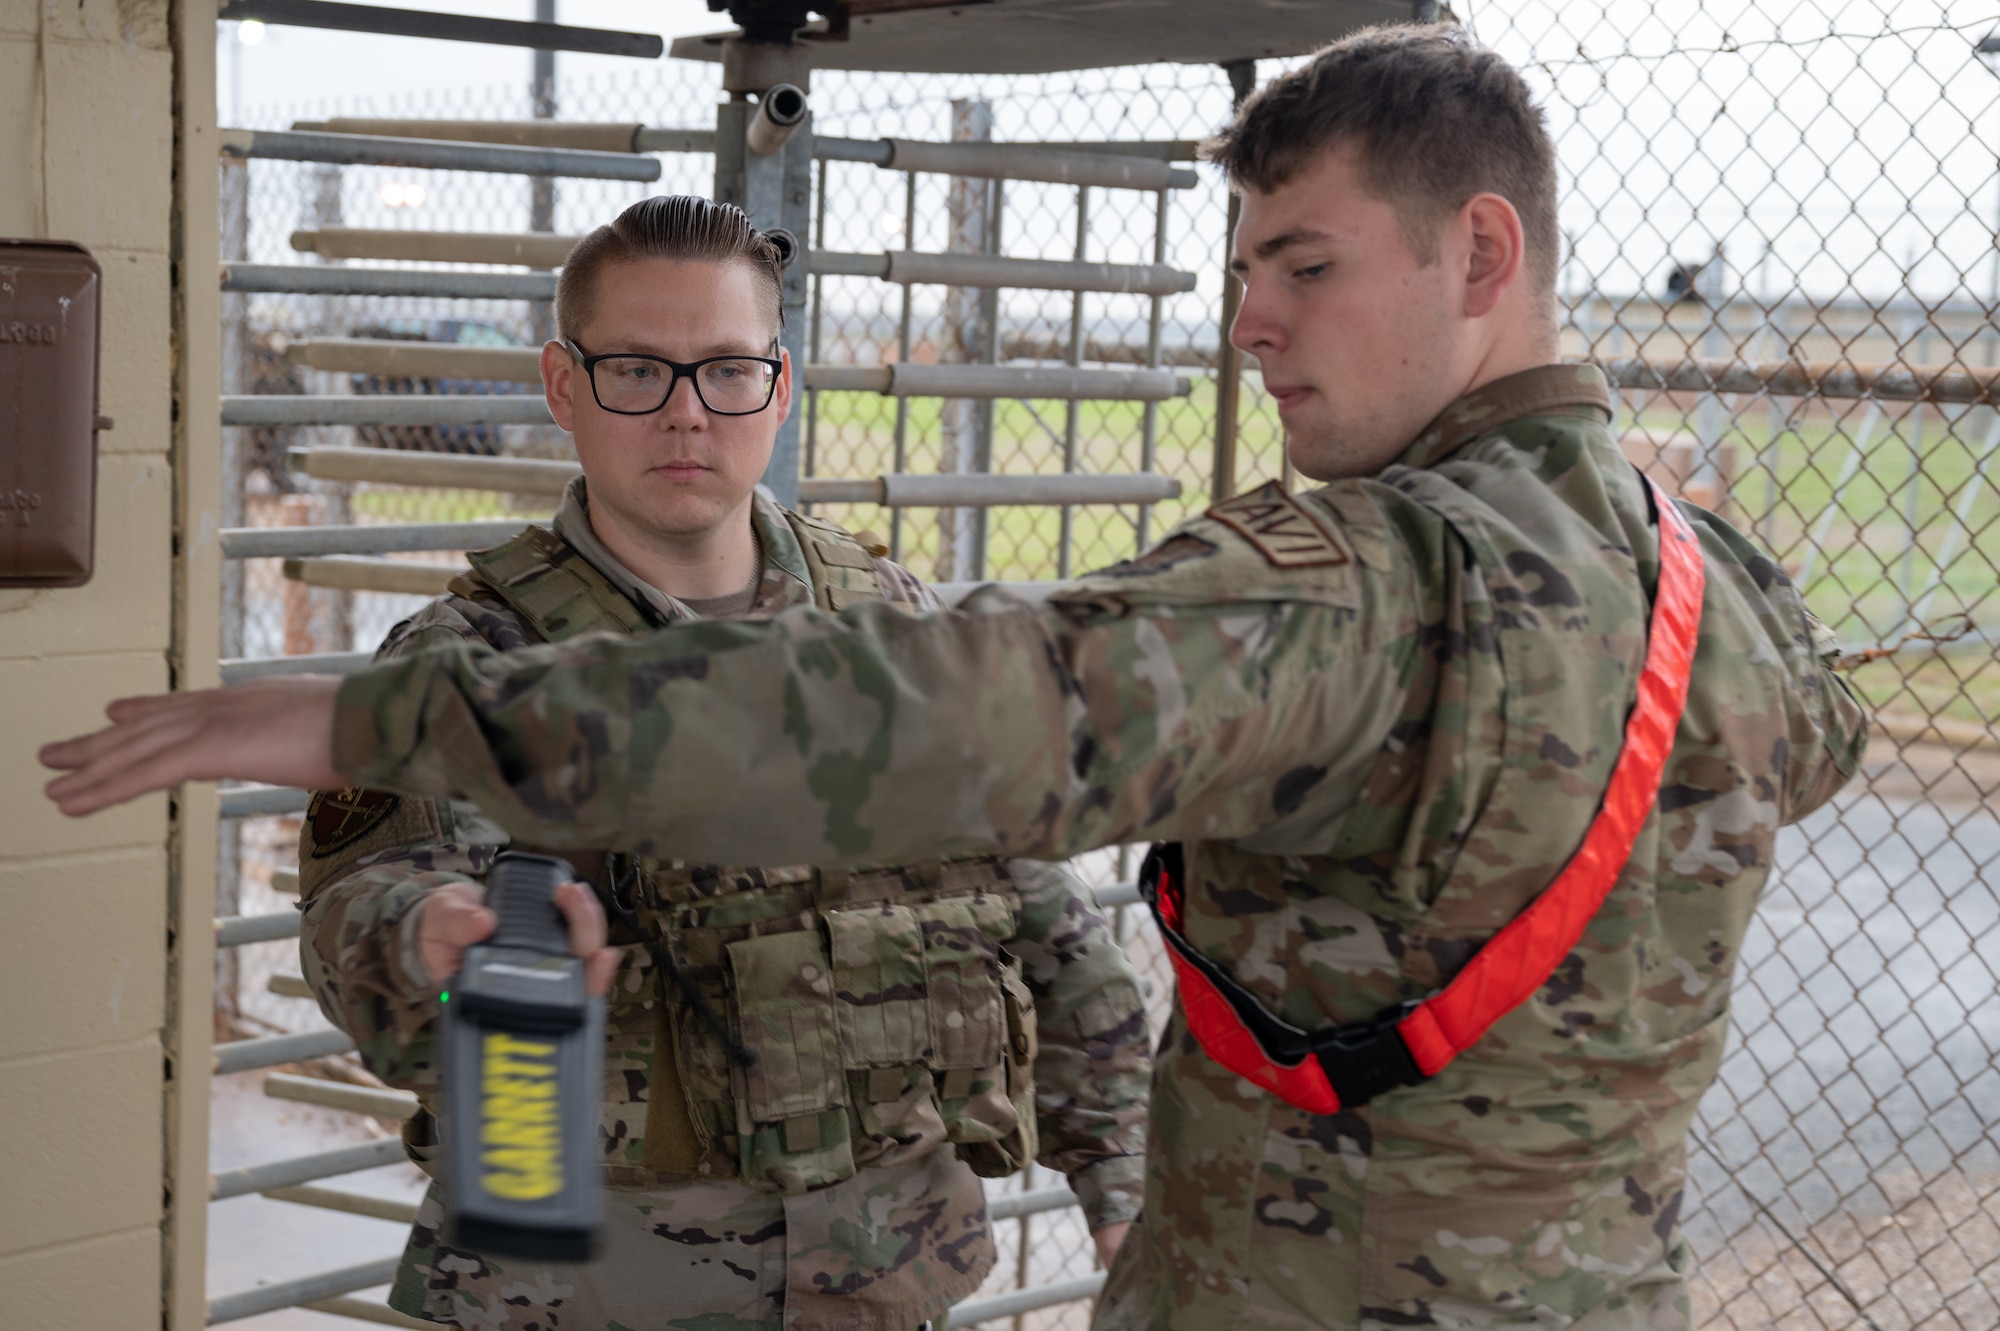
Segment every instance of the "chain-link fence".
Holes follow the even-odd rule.
[[[1988,391],[2000,353],[1995,143],[2000,141],[2000,79],[1976,50],[1996,16],[1965,4],[1578,5],[1460,2],[1460,20],[1525,70],[1548,107],[1563,178],[1565,351],[1613,366],[1621,440],[1636,462],[1756,535],[1850,650],[1851,680],[1880,716],[1863,776],[1807,825],[1778,832],[1779,866],[1741,959],[1730,1054],[1696,1125],[1684,1211],[1698,1266],[1696,1322],[1706,1328],[1964,1328],[2000,1327],[2000,984],[2000,662],[2000,416]],[[998,401],[980,428],[995,472],[1166,472],[1182,497],[1153,507],[995,508],[986,516],[985,576],[1053,578],[1125,556],[1208,501],[1214,477],[1226,194],[1205,167],[1196,189],[1158,194],[1007,182],[973,202],[1006,256],[1168,263],[1198,275],[1193,291],[1169,297],[1007,291],[985,304],[984,344],[967,347],[965,296],[839,276],[814,279],[807,358],[822,365],[981,357],[1007,363],[1174,366],[1193,391],[1162,403]],[[995,140],[1186,142],[1227,117],[1231,83],[1218,68],[1153,67],[1019,80],[817,73],[812,96],[820,134],[945,139],[988,116]],[[330,225],[525,231],[533,201],[520,178],[258,161],[248,168],[228,257],[291,262],[290,231]],[[529,303],[261,296],[239,298],[238,392],[375,392],[374,387],[286,361],[287,339],[357,335],[530,345],[542,316]],[[473,518],[523,511],[509,495],[327,486],[286,474],[278,458],[292,444],[365,442],[349,428],[239,431],[251,523]],[[803,406],[807,474],[841,477],[944,470],[960,404],[818,391]],[[832,161],[817,165],[817,248],[946,250],[969,205],[950,180]],[[308,589],[250,561],[238,655],[368,648],[420,599]],[[559,87],[561,118],[702,127],[713,122],[714,69],[668,62],[638,75]],[[1085,1274],[1092,1259],[1073,1210],[1006,1222],[993,1291]],[[560,181],[554,229],[584,231],[644,192],[709,190],[709,158],[668,155],[659,185]],[[250,118],[273,128],[330,114],[514,118],[531,114],[525,78],[520,90],[284,109]],[[850,526],[880,530],[920,575],[948,572],[945,516],[856,505],[824,510]],[[1279,431],[1250,365],[1237,421],[1238,488],[1283,473]],[[402,446],[559,455],[560,434],[510,425]],[[1148,926],[1134,916],[1119,923],[1150,983],[1156,1030],[1173,983]],[[305,1024],[310,1009],[261,994],[261,973],[236,980],[238,1010],[277,1027]],[[251,835],[245,891],[291,854],[286,830]],[[246,971],[291,968],[282,944],[243,950]],[[1091,882],[1118,882],[1130,867],[1109,851],[1087,860]],[[1026,1315],[1023,1326],[1082,1325],[1074,1306]]]

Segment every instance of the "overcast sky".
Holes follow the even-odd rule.
[[[1905,284],[1932,297],[1995,295],[1993,226],[2000,199],[1994,164],[2000,137],[2000,80],[1973,55],[1972,44],[2000,21],[2000,6],[1989,0],[1454,0],[1479,37],[1522,66],[1547,104],[1564,175],[1563,224],[1575,247],[1578,281],[1589,273],[1602,288],[1632,290],[1657,286],[1663,265],[1726,249],[1733,285],[1887,295]],[[268,26],[247,46],[239,24],[220,24],[220,115],[274,123],[275,112],[318,114],[342,104],[423,101],[442,115],[521,115],[531,56],[519,49]],[[705,124],[714,75],[631,60],[561,53],[557,77],[577,90],[560,114]],[[683,35],[727,27],[701,0],[559,0],[559,22]],[[517,19],[532,17],[532,0],[425,0],[431,8]],[[1003,104],[996,111],[996,138],[1035,137],[1037,127]],[[586,96],[584,91],[657,87],[673,96]]]

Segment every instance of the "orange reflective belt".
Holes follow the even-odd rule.
[[[1277,1017],[1216,963],[1189,945],[1182,931],[1184,876],[1179,845],[1155,846],[1141,871],[1141,886],[1161,929],[1177,974],[1179,999],[1190,1030],[1213,1060],[1301,1109],[1321,1115],[1359,1106],[1387,1090],[1417,1084],[1439,1072],[1542,986],[1579,941],[1629,859],[1636,837],[1652,812],[1686,701],[1704,594],[1704,563],[1696,533],[1667,497],[1648,479],[1660,522],[1660,572],[1637,695],[1602,805],[1572,858],[1545,891],[1494,936],[1442,990],[1423,1000],[1401,1004],[1367,1022],[1308,1033]]]

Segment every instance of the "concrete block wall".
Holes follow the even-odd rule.
[[[192,75],[212,108],[212,4],[193,70],[177,59],[178,0],[0,0],[0,236],[66,239],[89,246],[103,268],[102,410],[116,425],[101,437],[95,578],[84,588],[0,591],[0,1132],[0,1324],[25,1327],[159,1328],[179,1235],[181,1268],[199,1257],[200,1186],[173,1203],[176,1158],[191,1139],[182,1111],[205,1113],[206,1034],[200,1035],[201,1099],[190,1107],[171,1070],[187,1029],[197,1027],[170,944],[178,912],[210,910],[206,893],[179,890],[190,861],[187,802],[155,797],[82,821],[64,819],[43,797],[35,751],[43,742],[94,727],[111,697],[164,690],[188,673],[188,560],[176,536],[187,524],[190,434],[175,407],[190,374],[174,273],[186,215],[174,166],[184,125],[177,111]],[[186,1162],[205,1177],[205,1155]]]

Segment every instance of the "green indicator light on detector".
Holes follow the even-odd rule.
[[[439,998],[440,1003],[448,1003],[451,997],[449,991],[441,991]]]

